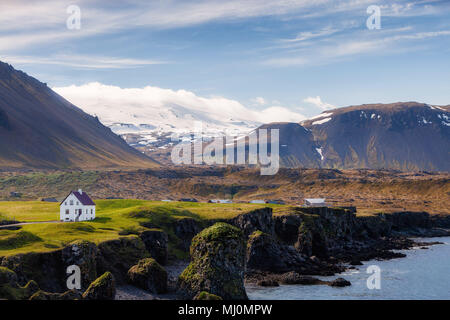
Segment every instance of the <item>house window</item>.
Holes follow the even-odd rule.
[[[76,205],[79,205],[79,202],[77,200]]]
[[[69,209],[68,210],[67,208],[65,212],[67,216],[69,213]]]
[[[73,200],[70,200],[70,204],[72,207],[73,204]]]
[[[93,214],[93,209],[91,209],[91,214]]]
[[[64,204],[67,206],[67,200]]]

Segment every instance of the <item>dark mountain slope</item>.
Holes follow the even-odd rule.
[[[312,133],[297,123],[273,123],[261,126],[260,129],[279,129],[280,145],[279,151],[280,155],[280,165],[283,167],[307,167],[312,168],[320,166],[321,161],[321,157],[318,151],[319,145],[315,142]]]
[[[442,107],[412,102],[405,103],[377,104],[354,106],[327,111],[312,119],[302,122],[302,126],[307,129],[309,133],[305,135],[303,128],[294,130],[294,124],[283,124],[284,130],[280,131],[280,145],[286,145],[280,153],[282,165],[288,167],[315,167],[348,169],[355,168],[412,170],[425,170],[450,171],[450,119],[449,106]],[[265,125],[266,128],[281,128],[279,123]]]
[[[97,118],[90,116],[61,97],[44,84],[20,71],[15,70],[12,66],[0,62],[0,168],[80,168],[84,169],[101,168],[128,167],[134,168],[154,166],[155,162],[129,146],[119,137],[99,122]]]

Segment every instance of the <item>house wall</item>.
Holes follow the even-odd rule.
[[[60,221],[75,221],[77,215],[76,210],[82,210],[82,214],[80,216],[78,221],[82,221],[91,220],[95,219],[96,214],[95,209],[95,205],[87,206],[82,205],[74,194],[70,194],[64,201],[60,206]],[[66,210],[69,210],[69,214],[66,214]],[[92,209],[92,214],[90,213]]]

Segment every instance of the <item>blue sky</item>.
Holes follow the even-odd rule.
[[[1,2],[0,9],[0,60],[8,62],[54,87],[80,86],[92,82],[125,88],[141,88],[147,86],[192,92],[201,97],[224,97],[255,110],[278,106],[306,116],[312,116],[330,108],[365,103],[416,101],[434,104],[450,104],[450,1],[376,1],[354,0],[342,1],[320,0],[313,1],[297,0],[265,1],[261,0],[201,1],[136,1],[55,0],[41,1],[20,0]],[[381,11],[381,30],[369,30],[366,25],[367,9],[371,5],[378,5]],[[66,27],[68,5],[77,5],[81,11],[81,30],[71,30]]]

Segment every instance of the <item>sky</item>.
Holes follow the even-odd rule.
[[[174,95],[179,104],[185,96],[208,100],[212,108],[216,99],[221,99],[220,109],[239,105],[238,109],[251,115],[260,112],[260,121],[300,121],[332,108],[368,103],[387,103],[401,101],[415,101],[438,105],[450,105],[450,0],[401,0],[397,1],[353,0],[282,0],[276,1],[254,0],[212,0],[204,1],[182,0],[108,0],[3,0],[0,4],[0,59],[46,83],[74,103],[92,94],[92,87],[101,86],[103,94],[129,95],[131,88],[142,94],[160,92],[162,100]],[[379,9],[379,28],[373,28],[373,11],[369,10],[372,5]],[[79,20],[79,28],[73,28]],[[79,8],[80,20],[76,15]]]

